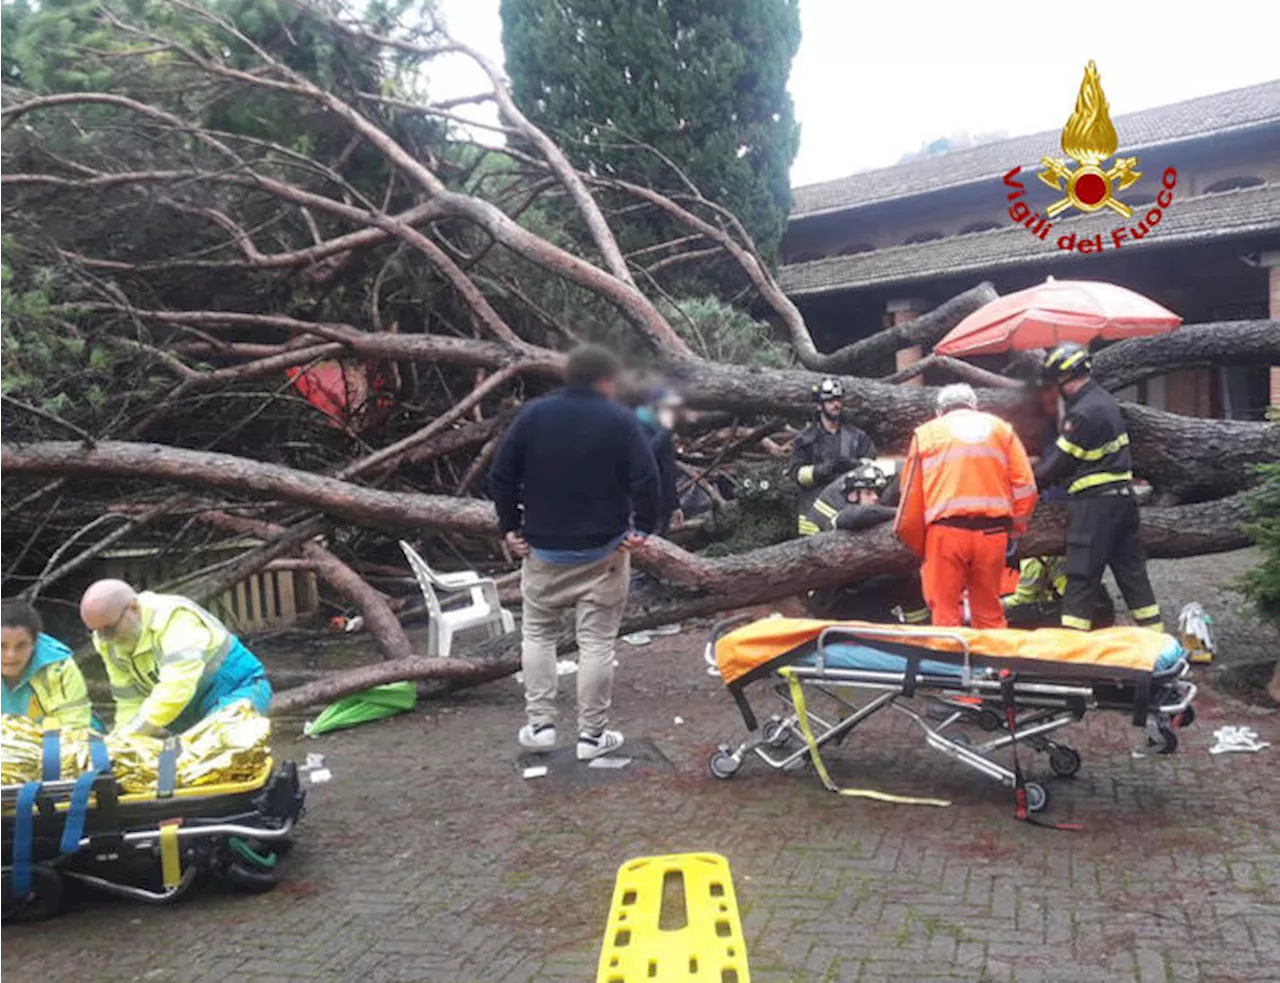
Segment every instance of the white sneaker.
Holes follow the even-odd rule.
[[[527,749],[542,750],[553,748],[557,742],[557,736],[555,724],[542,724],[538,725],[526,724],[518,731],[518,743]]]
[[[577,745],[577,758],[581,761],[586,761],[607,755],[619,749],[624,743],[624,737],[620,732],[606,729],[595,735],[585,731],[580,732]]]

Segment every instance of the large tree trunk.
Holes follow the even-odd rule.
[[[919,564],[914,556],[894,540],[887,525],[859,533],[831,532],[720,559],[708,559],[690,554],[662,540],[652,540],[636,553],[641,565],[664,581],[631,591],[621,629],[624,633],[791,597],[814,588],[859,582],[880,574],[910,574]],[[291,712],[378,684],[405,679],[424,679],[454,685],[473,685],[511,674],[520,668],[519,635],[509,635],[480,644],[464,658],[437,659],[411,658],[345,671],[277,694],[272,704],[274,712]],[[1175,557],[1238,549],[1250,543],[1242,527],[1248,516],[1241,495],[1208,503],[1170,508],[1147,508],[1142,510],[1142,541],[1152,557]],[[1023,543],[1027,554],[1055,554],[1065,550],[1066,510],[1060,506],[1039,508]],[[572,651],[573,641],[567,634],[561,638],[560,651]]]
[[[1127,340],[1102,350],[1094,357],[1094,378],[1108,389],[1114,391],[1175,370],[1207,366],[1280,364],[1280,320],[1248,320],[1186,326],[1167,335]]]

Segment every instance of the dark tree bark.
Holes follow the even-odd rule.
[[[1112,391],[1176,370],[1207,366],[1280,364],[1280,320],[1249,320],[1185,326],[1170,334],[1124,341],[1102,350],[1094,357],[1094,379]]]

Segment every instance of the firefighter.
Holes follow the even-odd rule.
[[[842,418],[844,390],[840,380],[833,378],[825,378],[812,388],[812,397],[818,408],[817,419],[809,423],[794,440],[787,473],[801,489],[797,515],[805,515],[830,481],[837,476],[852,469],[859,459],[870,459],[876,456],[874,444],[866,433],[854,426],[844,424]]]
[[[1087,631],[1094,627],[1094,613],[1104,571],[1109,565],[1136,624],[1163,631],[1162,617],[1146,571],[1146,558],[1139,536],[1139,509],[1132,485],[1132,466],[1129,439],[1116,399],[1090,378],[1091,359],[1086,347],[1064,342],[1045,356],[1042,375],[1044,383],[1057,387],[1066,404],[1058,440],[1037,466],[1036,479],[1041,488],[1062,483],[1068,492],[1067,583],[1062,612],[1061,626]]]
[[[807,511],[800,513],[799,532],[803,537],[834,529],[853,531],[864,529],[891,520],[895,514],[893,509],[879,504],[879,497],[888,482],[884,474],[872,461],[862,461],[849,471],[829,483],[812,503]]]
[[[829,483],[807,513],[800,515],[800,532],[803,537],[834,529],[858,531],[888,522],[895,517],[895,508],[883,500],[890,482],[882,470],[871,461],[861,461],[852,470]],[[918,573],[908,578],[893,576],[873,576],[854,585],[843,585],[811,591],[806,600],[806,609],[812,617],[883,621],[894,617],[906,623],[922,624],[928,621],[928,611],[921,596]]]
[[[977,410],[975,391],[964,383],[944,387],[938,395],[938,417],[916,429],[906,461],[895,531],[901,541],[923,559],[922,580],[924,596],[936,626],[963,625],[962,604],[967,589],[972,626],[979,628],[1007,627],[999,595],[1005,568],[1016,564],[1017,547],[1037,500],[1036,484],[1025,449],[1007,421]]]

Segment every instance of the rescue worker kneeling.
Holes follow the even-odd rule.
[[[901,500],[894,529],[900,541],[924,560],[922,571],[923,592],[935,626],[963,626],[963,600],[967,590],[972,626],[979,628],[1004,628],[1007,622],[999,599],[1004,568],[1015,563],[1018,541],[1024,533],[1038,496],[1027,452],[1009,424],[996,416],[978,411],[976,395],[970,385],[958,384],[944,387],[938,395],[938,417],[916,429],[904,469]]]
[[[43,623],[37,611],[23,599],[4,599],[0,609],[0,650],[3,672],[3,712],[38,720],[55,721],[60,727],[85,728],[96,727],[85,681],[68,647],[43,631]]]
[[[1022,559],[1015,583],[1006,585],[1006,592],[1001,600],[1009,627],[1027,629],[1059,626],[1067,582],[1066,561],[1063,556],[1038,556]],[[1106,627],[1114,622],[1114,606],[1106,589],[1102,587],[1097,598],[1093,618],[1095,627]]]
[[[891,520],[895,514],[893,509],[879,504],[879,496],[888,482],[884,473],[870,461],[861,461],[851,470],[827,484],[816,498],[799,514],[799,531],[802,536],[809,536],[834,529],[853,531],[864,529]]]
[[[81,620],[93,633],[93,645],[104,661],[116,709],[114,730],[158,736],[165,732],[182,733],[212,712],[245,698],[262,714],[268,710],[272,692],[262,663],[213,615],[185,597],[136,591],[127,583],[117,580],[100,580],[89,587],[80,603]]]

